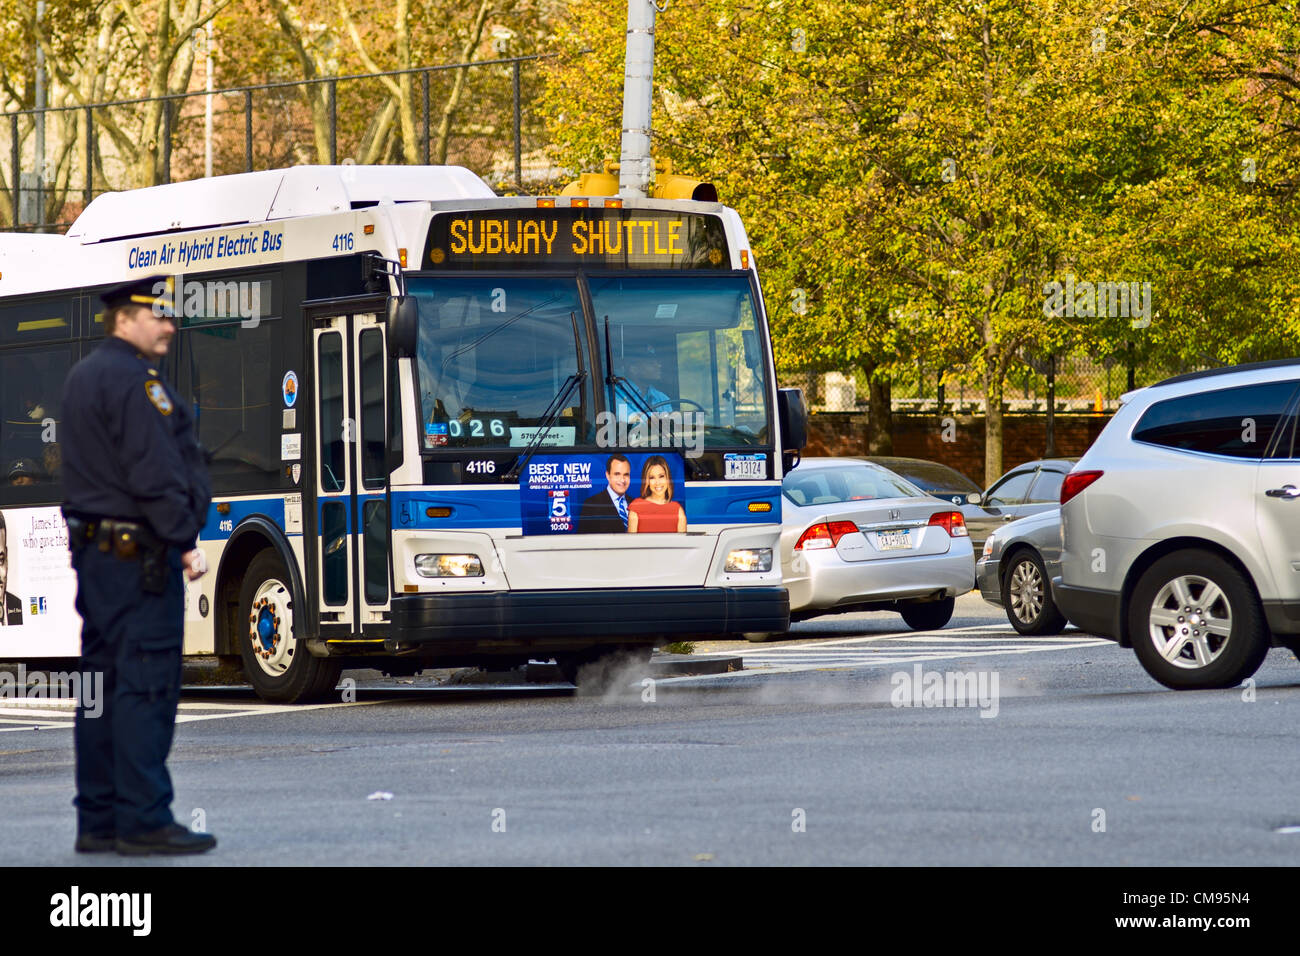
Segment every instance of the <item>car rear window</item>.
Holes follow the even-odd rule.
[[[783,480],[783,493],[797,505],[829,504],[879,498],[912,497],[925,497],[924,493],[909,483],[886,472],[862,466],[796,470]]]
[[[1262,459],[1297,385],[1292,380],[1197,393],[1156,403],[1143,414],[1132,434],[1135,441],[1172,448],[1246,459]]]

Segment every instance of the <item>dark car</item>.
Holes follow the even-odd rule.
[[[866,459],[880,465],[899,475],[933,496],[960,507],[967,505],[967,495],[980,493],[983,489],[964,474],[946,465],[928,460],[902,457],[872,456]]]

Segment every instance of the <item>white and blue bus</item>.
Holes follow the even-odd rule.
[[[716,203],[587,197],[501,198],[469,171],[460,168],[342,166],[259,172],[109,194],[96,198],[64,236],[0,234],[0,599],[0,662],[46,662],[79,654],[79,621],[60,510],[59,402],[67,370],[103,339],[100,290],[133,277],[172,277],[179,321],[164,372],[194,407],[201,441],[210,453],[214,500],[199,542],[211,571],[187,590],[185,652],[239,661],[260,696],[283,702],[320,697],[335,687],[342,667],[366,666],[401,675],[436,666],[505,667],[554,658],[571,678],[581,666],[613,653],[648,656],[653,646],[697,635],[784,630],[789,620],[778,551],[781,475],[796,459],[805,426],[801,394],[777,388],[761,293],[744,230],[736,212]]]

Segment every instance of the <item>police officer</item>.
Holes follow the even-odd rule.
[[[206,569],[195,543],[210,504],[211,487],[190,410],[163,380],[158,365],[176,331],[164,279],[149,278],[104,292],[106,341],[72,369],[65,384],[61,433],[65,503],[73,565],[78,577],[77,609],[83,619],[81,671],[103,674],[103,715],[92,718],[79,706],[75,726],[78,833],[77,852],[115,851],[125,855],[200,853],[215,846],[215,839],[175,823],[170,808],[174,793],[165,763],[172,742],[181,678],[185,576],[196,581]]]

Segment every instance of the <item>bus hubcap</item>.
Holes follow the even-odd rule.
[[[249,620],[249,639],[255,657],[263,671],[272,676],[282,676],[292,664],[297,642],[293,638],[292,617],[288,589],[279,581],[271,580],[264,583],[254,594]]]

